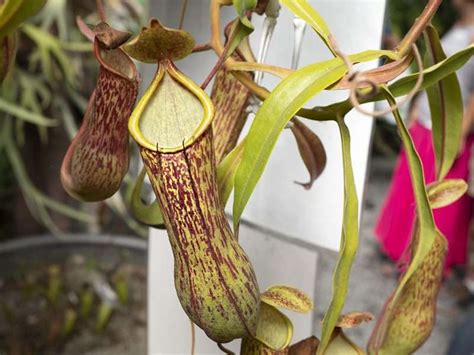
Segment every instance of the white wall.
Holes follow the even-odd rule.
[[[300,287],[313,297],[316,286],[317,246],[338,251],[341,229],[343,192],[342,167],[339,133],[335,124],[305,121],[321,138],[326,149],[328,158],[326,170],[309,192],[292,181],[306,181],[307,173],[297,151],[297,147],[291,132],[285,131],[278,142],[265,172],[244,214],[245,219],[262,227],[276,231],[286,236],[281,238],[244,226],[239,236],[254,265],[261,288],[277,283],[285,283]],[[150,238],[149,265],[149,354],[190,353],[190,331],[189,323],[180,307],[174,291],[172,257],[166,233],[152,229]],[[319,0],[310,1],[326,20],[343,51],[352,53],[368,49],[378,49],[380,41],[385,0]],[[372,119],[352,112],[347,120],[352,136],[352,150],[355,178],[360,201],[363,192],[372,125]],[[276,40],[272,41],[266,62],[289,67],[293,42],[292,15],[283,7],[275,33]],[[208,20],[208,0],[193,0],[189,2],[184,28],[195,36],[197,43],[205,43],[209,37]],[[197,82],[202,82],[217,58],[211,53],[201,53],[177,63],[181,70]],[[316,61],[331,58],[329,52],[311,30],[307,28],[300,66]],[[165,25],[177,27],[181,0],[154,0],[152,4],[151,15],[158,17]],[[298,316],[288,314],[295,323],[295,341],[310,334],[312,330],[312,315]],[[346,92],[324,92],[311,101],[310,105],[323,105],[348,97]],[[210,342],[198,331],[198,353],[220,353],[214,344]],[[257,32],[252,43],[256,53],[259,40],[261,18],[255,17]],[[155,68],[148,65],[143,72],[144,84],[152,79]],[[275,78],[266,74],[263,84],[271,89],[277,82]],[[234,14],[231,9],[226,9],[225,16],[229,21]],[[234,344],[233,349],[238,352],[238,345]],[[365,66],[375,66],[375,62]]]

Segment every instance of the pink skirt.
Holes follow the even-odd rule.
[[[406,154],[402,149],[394,170],[390,186],[375,228],[375,234],[381,245],[383,252],[394,261],[399,261],[409,246],[415,219],[415,204]],[[446,207],[434,210],[434,216],[437,227],[447,239],[449,248],[445,264],[446,271],[455,265],[462,265],[466,264],[468,249],[468,233],[472,209],[472,198],[465,194],[463,197],[453,204]],[[409,130],[413,138],[414,144],[422,161],[426,183],[434,182],[436,172],[434,151],[432,140],[431,131],[416,121]],[[455,162],[446,178],[467,180],[469,173],[469,162],[474,135],[468,137],[464,149]]]

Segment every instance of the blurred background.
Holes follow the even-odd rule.
[[[119,194],[103,203],[81,204],[69,197],[63,189],[59,179],[60,166],[68,145],[80,124],[88,99],[95,85],[98,66],[92,54],[92,45],[78,32],[75,17],[80,16],[88,23],[96,23],[95,0],[48,0],[47,5],[18,30],[18,51],[13,73],[3,85],[0,98],[0,281],[0,354],[146,354],[146,266],[148,229],[133,220],[128,209],[131,192],[138,170],[138,155],[132,150],[131,168]],[[359,308],[364,304],[368,310],[377,313],[386,297],[395,286],[398,270],[380,254],[372,232],[376,217],[385,194],[400,147],[396,128],[390,119],[380,119],[375,122],[372,139],[371,160],[363,203],[361,230],[361,247],[351,283],[354,293],[347,303]],[[419,354],[445,354],[452,333],[472,304],[473,297],[461,281],[465,269],[447,276],[441,295],[436,332]],[[392,48],[407,31],[424,6],[424,2],[412,0],[389,0],[386,14],[383,47]],[[136,33],[147,21],[148,0],[105,0],[109,22],[115,28]],[[456,20],[451,1],[443,1],[434,23],[442,35]],[[320,253],[320,283],[329,284],[335,260],[334,253]],[[356,342],[363,346],[372,327],[352,332]],[[330,294],[329,289],[320,291],[318,303],[326,304]],[[365,300],[370,290],[375,290],[373,299]]]

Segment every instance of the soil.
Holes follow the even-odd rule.
[[[42,263],[37,261],[23,264],[21,268],[11,268],[12,272],[1,276],[0,281],[0,354],[65,354],[69,355],[84,354],[118,355],[123,354],[146,354],[146,266],[126,262],[123,258],[117,263],[104,263],[93,257],[75,253],[66,257],[62,263]]]

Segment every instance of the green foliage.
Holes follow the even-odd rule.
[[[429,101],[432,125],[433,142],[436,159],[437,171],[437,176],[440,180],[444,178],[449,171],[458,154],[460,144],[463,118],[463,101],[459,84],[456,74],[452,73],[436,84],[426,89]],[[437,31],[433,26],[429,26],[425,32],[425,40],[427,44],[426,64],[433,65],[445,59],[446,59]]]
[[[344,178],[344,204],[343,225],[341,235],[341,242],[339,256],[333,278],[333,293],[331,303],[324,317],[321,338],[321,342],[318,348],[317,354],[323,354],[330,342],[332,334],[344,305],[348,289],[351,268],[358,248],[358,235],[359,231],[358,220],[358,200],[352,166],[350,140],[350,134],[348,128],[345,123],[343,117],[338,117],[337,121],[340,132],[342,148],[342,154]]]

